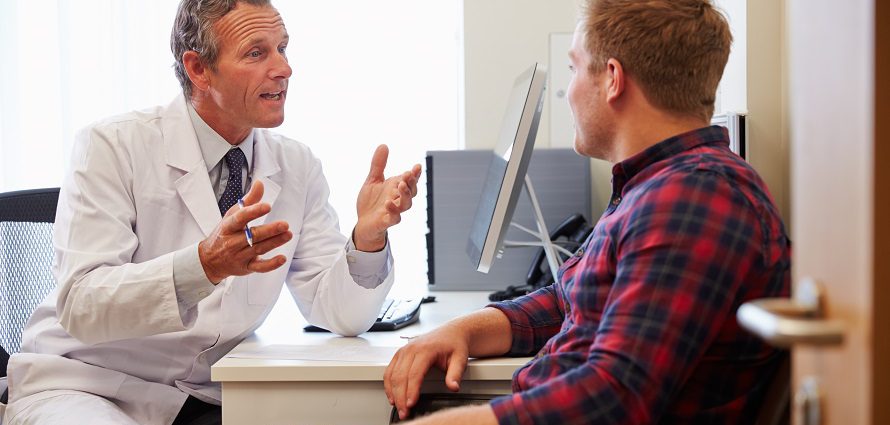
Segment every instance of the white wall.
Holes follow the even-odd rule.
[[[746,64],[749,143],[749,161],[766,182],[788,226],[790,218],[790,162],[789,125],[787,99],[787,47],[785,43],[785,2],[772,0],[747,0],[747,59]]]
[[[787,80],[786,53],[784,42],[784,1],[768,0],[715,0],[716,4],[726,13],[734,39],[731,53],[718,94],[719,104],[716,112],[747,112],[748,132],[748,160],[765,181],[787,225],[790,217],[789,182],[789,152],[787,106],[785,96]]]
[[[551,33],[564,33],[574,31],[578,8],[576,0],[464,0],[463,5],[464,89],[465,125],[464,146],[469,149],[491,148],[495,146],[507,100],[515,77],[536,62],[547,65],[549,60],[549,38]],[[549,103],[545,103],[536,146],[549,147]],[[560,65],[567,66],[567,61]]]
[[[568,68],[568,44],[564,36],[574,31],[579,14],[580,0],[464,0],[463,5],[463,41],[464,53],[462,104],[464,111],[463,146],[467,149],[490,149],[495,146],[507,100],[515,77],[536,61],[548,67],[548,87],[536,144],[538,148],[571,148],[573,140],[562,135],[573,134],[571,129],[551,129],[551,124],[572,127],[570,113],[565,104],[555,105],[553,94],[569,81],[563,78],[552,79],[554,75],[564,74]],[[592,217],[597,218],[610,197],[611,166],[603,161],[592,160]],[[565,115],[561,117],[551,117],[554,112]],[[555,48],[561,51],[551,51],[551,38]],[[550,135],[561,135],[557,140],[552,140]],[[564,97],[557,101],[567,102]]]

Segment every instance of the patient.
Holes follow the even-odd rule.
[[[779,214],[763,181],[746,162],[730,151],[726,130],[709,126],[717,88],[730,52],[731,35],[725,18],[707,0],[587,0],[568,56],[573,76],[567,93],[575,122],[575,150],[582,155],[612,162],[612,198],[587,242],[559,270],[559,282],[516,300],[492,304],[480,311],[453,320],[397,351],[385,373],[385,393],[403,419],[417,403],[421,382],[431,366],[444,370],[446,387],[457,392],[469,357],[534,356],[513,378],[513,394],[493,399],[490,403],[445,410],[419,419],[416,424],[636,424],[659,423],[696,424],[751,424],[764,398],[767,383],[786,355],[739,329],[734,316],[741,303],[757,298],[789,295],[791,245]]]

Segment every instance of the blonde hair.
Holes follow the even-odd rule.
[[[713,113],[717,87],[728,59],[732,38],[726,19],[708,0],[587,0],[583,13],[586,46],[592,57],[590,72],[601,72],[609,59],[613,58],[620,62],[625,72],[639,83],[648,101],[658,108],[681,115],[698,117],[710,120]]]

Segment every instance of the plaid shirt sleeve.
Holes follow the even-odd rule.
[[[511,350],[506,355],[513,356],[525,356],[532,355],[542,348],[548,340],[560,330],[564,317],[563,310],[558,300],[555,289],[552,285],[513,300],[496,303],[488,305],[502,311],[508,318],[511,324],[512,338]]]
[[[726,179],[714,172],[699,169],[666,177],[637,197],[628,218],[609,235],[610,250],[616,262],[615,276],[599,321],[586,322],[595,336],[587,351],[586,361],[564,371],[551,364],[546,367],[544,384],[493,400],[492,406],[501,424],[585,424],[589,423],[632,424],[656,423],[667,406],[676,396],[730,315],[741,284],[753,267],[762,267],[763,230],[758,214],[741,192],[734,189]],[[538,343],[545,332],[525,332],[525,328],[538,329],[559,315],[552,291],[543,291],[521,301],[509,316],[514,323],[515,349]],[[605,284],[589,280],[590,274],[581,269],[572,273],[576,286]],[[574,267],[590,267],[602,259],[592,258]],[[583,308],[574,297],[572,308]]]

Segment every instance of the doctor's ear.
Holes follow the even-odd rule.
[[[189,50],[183,53],[182,60],[185,70],[195,88],[203,91],[208,89],[210,85],[210,70],[205,65],[199,56],[197,52]]]

